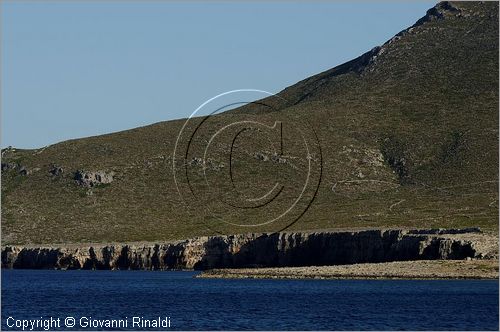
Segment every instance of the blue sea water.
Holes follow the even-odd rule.
[[[465,280],[248,280],[194,279],[195,272],[103,271],[2,270],[2,324],[2,330],[20,330],[8,327],[17,320],[59,318],[63,330],[66,316],[75,318],[75,326],[71,330],[96,330],[100,327],[81,327],[78,322],[84,317],[84,322],[111,319],[127,321],[127,328],[132,330],[132,316],[151,320],[169,317],[170,329],[185,330],[239,330],[243,329],[266,330],[286,329],[293,330],[392,330],[396,329],[421,330],[499,330],[499,289],[497,281]]]

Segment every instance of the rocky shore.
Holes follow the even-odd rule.
[[[64,269],[153,270],[188,269],[203,270],[221,268],[316,266],[419,260],[438,260],[489,259],[498,257],[498,237],[481,233],[479,229],[453,229],[451,230],[372,230],[349,232],[337,232],[250,234],[204,237],[168,243],[93,245],[39,246],[7,246],[2,248],[1,256],[2,268],[27,269]]]
[[[202,272],[197,278],[217,278],[240,279],[244,278],[259,279],[499,279],[499,262],[495,258],[485,260],[432,260],[406,261],[329,266],[291,267],[274,268],[232,269],[215,269]]]

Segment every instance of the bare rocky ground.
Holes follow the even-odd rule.
[[[270,268],[219,269],[208,270],[199,275],[200,278],[250,278],[261,279],[265,278],[276,279],[499,279],[499,263],[497,259],[487,260],[428,260],[391,262],[328,266],[294,267]]]

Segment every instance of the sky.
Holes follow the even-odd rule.
[[[395,34],[416,22],[435,3],[429,1],[411,2],[288,2],[218,3],[155,1],[81,1],[26,2],[3,0],[1,6],[1,147],[38,148],[65,140],[114,132],[168,120],[188,117],[202,103],[216,95],[233,89],[257,89],[275,93],[305,78],[350,60],[391,38]]]

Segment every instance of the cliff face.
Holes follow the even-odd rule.
[[[162,244],[140,245],[110,245],[69,248],[42,247],[34,248],[10,246],[1,249],[2,268],[33,269],[141,269],[148,270],[225,268],[329,265],[414,260],[485,258],[496,256],[495,252],[485,248],[483,235],[474,230],[428,231],[379,230],[350,232],[296,233],[246,234],[228,236],[202,237],[183,241]]]

